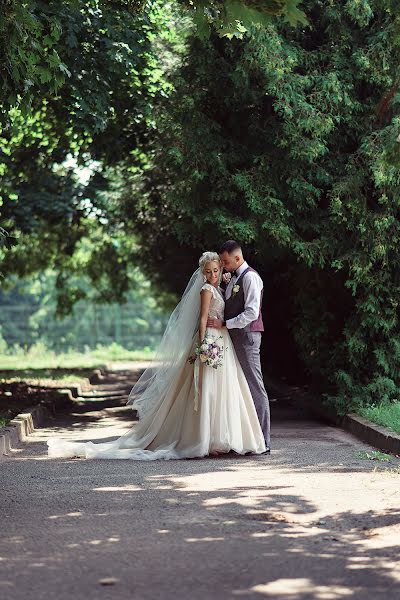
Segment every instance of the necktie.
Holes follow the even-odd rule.
[[[237,272],[235,269],[232,273],[232,278],[233,276],[237,277]]]

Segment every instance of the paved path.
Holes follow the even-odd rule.
[[[386,463],[361,459],[357,453],[370,449],[344,432],[312,420],[290,398],[272,401],[273,453],[263,458],[233,457],[148,463],[119,460],[48,459],[44,440],[53,435],[79,440],[106,440],[119,435],[132,425],[132,410],[124,406],[125,394],[132,384],[132,372],[121,372],[96,389],[96,394],[80,400],[69,413],[60,414],[47,428],[36,431],[12,456],[0,462],[1,493],[0,592],[1,600],[168,600],[283,599],[293,600],[322,599],[391,600],[400,596],[400,524],[399,460]]]

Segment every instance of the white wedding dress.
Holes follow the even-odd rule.
[[[118,439],[106,443],[74,442],[56,438],[47,440],[49,457],[72,457],[143,460],[176,459],[203,457],[214,451],[225,452],[233,450],[239,454],[250,453],[262,453],[265,449],[265,442],[248,385],[235,353],[228,331],[224,329],[207,329],[207,335],[216,338],[223,351],[223,364],[216,369],[210,366],[190,364],[187,359],[192,355],[198,339],[198,333],[190,336],[190,345],[173,366],[169,366],[167,373],[173,372],[171,376],[157,381],[150,388],[152,397],[146,402],[152,406],[145,411],[146,403],[132,403],[139,411],[139,421],[128,431]],[[212,292],[209,315],[222,319],[224,311],[224,300],[219,288],[201,282],[202,288]],[[154,399],[154,389],[158,390],[159,398]]]

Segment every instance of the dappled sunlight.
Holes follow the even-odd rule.
[[[137,464],[132,461],[76,461],[47,462],[54,495],[40,509],[48,524],[45,532],[39,522],[31,521],[29,535],[9,532],[0,543],[11,548],[3,565],[5,582],[13,578],[6,573],[23,568],[23,578],[30,582],[34,573],[44,572],[60,579],[67,568],[73,577],[81,577],[78,556],[83,556],[91,571],[84,576],[97,583],[104,576],[118,580],[118,591],[128,594],[134,582],[136,593],[143,596],[149,577],[182,577],[195,563],[199,579],[215,590],[218,598],[267,598],[301,600],[350,597],[355,600],[365,600],[365,577],[373,577],[377,588],[384,589],[398,583],[395,558],[400,550],[398,540],[379,548],[370,544],[385,530],[394,532],[400,521],[400,511],[389,506],[384,507],[376,490],[367,489],[368,500],[380,505],[380,509],[354,509],[354,495],[362,486],[361,482],[341,474],[316,473],[317,479],[310,481],[307,473],[298,473],[289,479],[276,467],[272,473],[270,461],[224,461],[225,470],[220,469],[221,461],[217,460]],[[12,509],[24,519],[36,513],[35,503],[22,501]],[[43,462],[32,462],[33,474],[43,472]],[[325,496],[325,478],[329,484],[326,496],[331,498],[334,485],[335,497],[328,506]],[[59,501],[61,490],[62,494],[64,510],[53,510]],[[385,479],[394,489],[383,489],[387,496],[394,490],[395,480]],[[46,543],[49,535],[56,550],[52,552]],[[341,486],[354,494],[341,494]],[[376,483],[383,480],[375,473]]]
[[[76,0],[70,1],[0,0],[1,55],[0,60],[0,361],[4,368],[0,388],[0,521],[0,600],[396,600],[400,595],[400,449],[396,437],[349,414],[353,410],[399,432],[400,94],[400,0]]]
[[[127,492],[138,491],[142,491],[143,488],[133,485],[125,485],[123,486],[113,486],[103,487],[93,488],[94,491],[103,492]]]
[[[223,537],[215,537],[205,536],[207,537],[199,538],[185,538],[184,541],[189,543],[196,542],[209,542],[220,541],[224,541],[225,538]]]
[[[384,464],[362,460],[356,453],[365,447],[340,430],[307,420],[278,420],[274,428],[272,455],[256,457],[231,454],[199,460],[183,460],[148,462],[49,458],[44,441],[53,436],[78,441],[110,442],[133,425],[134,419],[126,420],[127,412],[89,400],[69,413],[55,417],[46,428],[36,430],[3,464],[7,484],[0,507],[6,527],[0,542],[1,565],[0,590],[18,574],[20,590],[28,590],[31,597],[42,597],[42,579],[52,580],[56,596],[62,581],[70,597],[76,596],[83,580],[89,585],[115,585],[113,598],[148,597],[149,582],[177,598],[182,583],[196,564],[195,583],[183,597],[207,598],[211,588],[218,600],[231,598],[301,600],[350,597],[354,600],[365,600],[365,581],[372,578],[377,589],[389,589],[398,583],[396,558],[399,553],[399,495],[398,478],[388,472],[400,463],[395,458]]]
[[[307,578],[289,579],[283,578],[264,584],[260,584],[252,587],[249,591],[255,592],[270,598],[277,598],[282,597],[288,600],[300,598],[299,594],[310,594],[317,600],[334,600],[348,597],[353,595],[354,591],[350,588],[345,586],[327,585],[317,585],[311,580]],[[240,596],[243,592],[232,592]]]
[[[82,516],[82,512],[80,511],[76,511],[78,512],[71,512],[66,514],[60,515],[54,515],[48,516],[48,519],[56,519],[68,517],[78,517]]]

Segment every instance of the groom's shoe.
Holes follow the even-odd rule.
[[[247,452],[246,451],[245,456],[255,456],[253,457],[259,456],[266,455],[271,453],[270,447],[269,446],[265,448],[267,449],[261,453]]]

